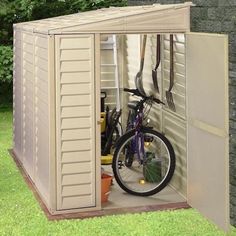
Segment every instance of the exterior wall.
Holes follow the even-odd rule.
[[[23,63],[22,67],[23,73],[22,72],[23,92],[23,111],[22,109],[23,115],[23,163],[24,167],[32,180],[35,181],[35,132],[34,127],[35,123],[34,118],[35,113],[34,108],[35,83],[34,74],[34,37],[32,33],[28,32],[22,32],[22,47],[23,55],[22,59]]]
[[[35,183],[37,187],[47,204],[49,205],[49,200],[50,190],[49,181],[50,177],[49,172],[50,162],[53,158],[50,158],[49,149],[50,142],[49,137],[49,129],[50,131],[49,122],[49,106],[50,102],[49,87],[49,60],[48,62],[49,54],[48,37],[45,35],[35,34],[34,37],[34,68],[35,88],[34,97],[35,101],[34,108],[35,120],[34,118],[35,150]]]
[[[22,160],[23,154],[23,131],[22,122],[23,117],[22,110],[23,105],[22,102],[23,102],[22,95],[22,48],[22,42],[21,31],[17,30],[14,30],[14,57],[13,88],[13,148],[15,153],[21,162],[24,160]]]
[[[95,207],[98,193],[100,193],[99,189],[95,190],[95,177],[98,173],[95,161],[95,149],[96,145],[95,134],[96,122],[95,118],[94,71],[94,39],[93,35],[76,37],[74,42],[70,41],[70,36],[65,36],[57,45],[56,58],[54,58],[54,37],[19,30],[15,29],[14,36],[14,125],[14,152],[37,189],[48,209],[53,213],[59,210],[68,210],[89,207]],[[56,59],[60,63],[55,65],[59,72],[56,76],[55,86],[57,94],[56,101],[54,101],[54,63]],[[56,128],[57,152],[54,144]],[[55,125],[53,114],[58,121]],[[55,109],[57,116],[53,113]]]
[[[83,208],[92,208],[96,206],[96,184],[99,185],[100,181],[96,181],[96,155],[95,151],[96,147],[95,130],[96,123],[95,116],[95,100],[94,59],[94,35],[78,35],[70,36],[63,35],[55,37],[56,67],[56,103],[57,155],[57,210],[65,210]]]
[[[14,143],[13,150],[16,156],[19,160],[29,176],[38,189],[43,199],[48,206],[49,204],[49,196],[50,192],[49,185],[49,164],[50,160],[49,155],[49,108],[48,73],[48,40],[47,36],[37,35],[30,32],[22,31],[15,29],[14,34],[14,116],[13,120],[14,128]]]
[[[236,8],[236,1],[222,0],[192,0],[192,2],[197,5],[191,9],[191,31],[202,32],[209,32],[222,33],[229,34],[229,81],[230,105],[230,171],[230,192],[231,224],[236,225],[236,180],[235,176],[236,168],[236,101],[235,103],[236,86],[236,38],[235,34],[236,30],[235,20]],[[145,1],[139,0],[128,0],[129,5],[141,5],[157,3],[167,4],[172,3],[182,3],[186,1],[182,0],[149,0]]]

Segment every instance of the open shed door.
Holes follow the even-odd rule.
[[[187,110],[188,142],[187,146],[188,150],[188,175],[187,179],[188,191],[188,203],[216,224],[225,231],[229,230],[229,173],[228,122],[229,124],[228,109],[228,40],[227,36],[223,35],[196,33],[190,33],[186,35],[186,70],[187,92]]]

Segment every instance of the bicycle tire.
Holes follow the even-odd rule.
[[[124,134],[119,140],[116,146],[116,148],[113,157],[112,167],[114,175],[115,178],[118,184],[122,189],[128,193],[139,196],[150,196],[155,194],[159,192],[167,186],[173,176],[175,168],[175,163],[176,163],[174,150],[169,140],[162,134],[150,128],[146,127],[142,127],[141,132],[146,135],[150,135],[158,139],[166,146],[166,150],[168,151],[169,155],[169,166],[164,178],[162,180],[158,185],[150,190],[144,191],[137,191],[131,188],[125,183],[124,182],[120,175],[120,169],[119,171],[120,166],[119,159],[122,147],[127,144],[127,140],[133,139],[131,138],[135,136],[135,131],[134,129]]]
[[[116,142],[119,140],[120,136],[119,131],[117,127],[113,127],[111,131],[112,131],[110,135],[108,136],[106,140],[102,142],[101,153],[104,157],[105,156],[109,154],[111,154],[111,150],[114,145],[115,147]],[[115,138],[114,136],[115,134]]]

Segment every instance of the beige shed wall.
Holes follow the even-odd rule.
[[[49,64],[49,37],[45,35],[35,34],[34,43],[34,50],[35,54],[34,59],[35,95],[34,93],[35,103],[35,183],[37,187],[40,191],[47,203],[49,205],[50,185],[50,174],[49,172],[50,164],[53,164],[52,159],[50,155],[50,148],[51,142],[49,138],[50,127],[49,123],[50,113],[49,106],[51,98],[49,91],[49,75],[51,67]]]
[[[32,180],[35,181],[35,128],[34,130],[35,124],[35,112],[34,105],[35,90],[34,67],[34,37],[32,33],[22,32],[22,48],[23,52],[22,59],[23,64],[22,66],[23,74],[22,72],[23,92],[23,163],[24,167]]]
[[[170,184],[180,193],[187,198],[187,149],[186,126],[186,69],[185,34],[174,34],[174,81],[175,79],[174,86],[172,92],[176,110],[176,112],[171,111],[168,106],[166,99],[166,92],[169,87],[170,57],[170,48],[169,35],[163,35],[162,40],[162,82],[163,80],[162,89],[162,100],[167,104],[163,107],[162,118],[162,129],[166,136],[170,141],[174,147],[176,158],[176,164],[175,173],[172,179]]]
[[[22,125],[23,121],[23,112],[22,114],[23,107],[22,84],[23,86],[22,77],[22,42],[21,31],[19,30],[15,30],[14,33],[14,49],[13,47],[14,52],[13,75],[13,146],[14,152],[22,163],[23,153],[23,129]]]
[[[95,91],[94,68],[94,35],[82,35],[66,36],[56,36],[55,46],[56,50],[56,116],[57,138],[57,210],[63,210],[79,208],[92,207],[96,207],[96,183],[95,179],[96,173],[96,155],[95,151],[96,145],[95,127],[96,123],[95,116]]]
[[[50,98],[49,91],[48,37],[45,35],[35,34],[28,32],[18,30],[14,30],[14,103],[13,107],[14,117],[13,121],[14,131],[14,143],[13,150],[15,154],[39,191],[46,204],[49,205],[49,197],[50,193],[49,184],[49,164],[50,160],[49,151],[49,102]]]

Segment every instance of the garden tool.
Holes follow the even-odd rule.
[[[159,93],[158,79],[157,76],[157,70],[160,64],[160,42],[161,44],[160,39],[160,35],[157,35],[156,50],[156,65],[154,69],[152,71],[152,75],[153,83],[155,90]]]
[[[143,86],[143,83],[142,78],[144,62],[145,52],[146,43],[147,35],[145,35],[143,36],[141,52],[140,64],[140,68],[137,74],[136,73],[135,82],[136,87],[142,95],[146,96]]]
[[[174,85],[174,61],[173,44],[173,35],[170,35],[170,77],[169,75],[170,80],[169,84],[169,88],[166,92],[166,99],[169,107],[172,111],[176,111],[175,105],[174,103],[173,96],[172,92],[171,92]]]

